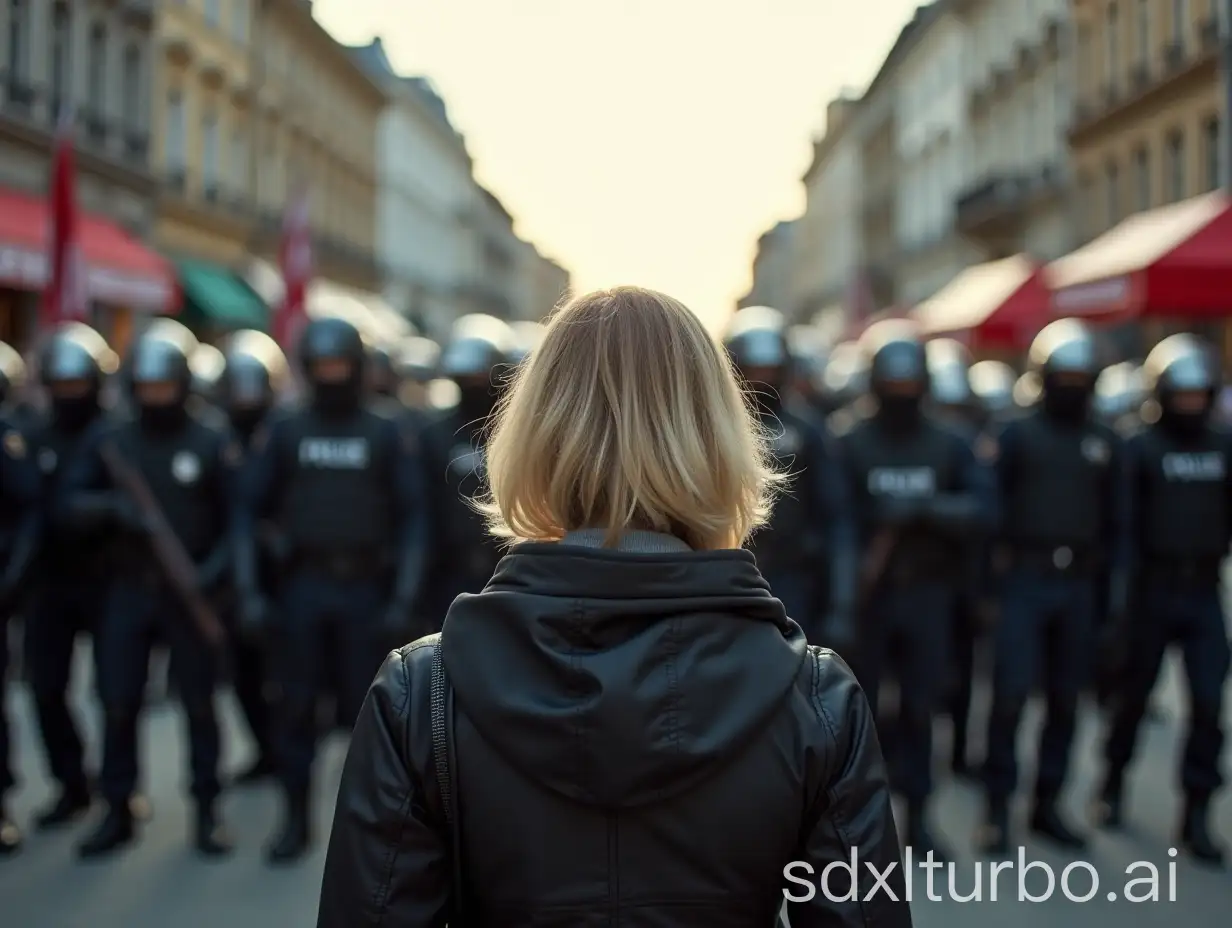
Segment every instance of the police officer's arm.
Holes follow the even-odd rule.
[[[429,534],[429,506],[424,464],[417,436],[409,430],[390,422],[388,439],[394,459],[394,498],[399,536],[392,603],[403,612],[410,610],[419,594],[426,566]]]
[[[233,563],[233,577],[236,588],[242,596],[256,596],[259,592],[260,543],[258,536],[258,527],[262,519],[270,513],[274,504],[279,477],[279,457],[277,449],[282,433],[280,421],[269,422],[262,430],[250,449],[249,455],[234,479],[235,504],[231,511],[233,516],[231,544]]]
[[[65,461],[56,497],[52,499],[50,509],[53,523],[70,531],[89,532],[121,520],[124,499],[114,487],[102,459],[100,450],[104,442],[112,440],[116,427],[113,423],[103,420],[95,424],[83,438],[79,450]]]
[[[827,481],[825,488],[830,517],[828,523],[830,559],[831,610],[846,614],[855,608],[858,593],[860,562],[860,543],[853,489],[854,480],[849,459],[845,453],[843,440],[836,439],[829,442],[831,479]]]
[[[0,578],[0,589],[8,593],[15,591],[25,578],[37,552],[43,525],[43,508],[40,504],[42,484],[41,474],[30,454],[27,441],[20,431],[11,425],[3,425],[4,436],[3,441],[4,453],[0,457],[0,488],[17,515],[17,523],[3,574]]]
[[[958,474],[959,491],[938,494],[929,500],[925,517],[931,526],[941,531],[965,535],[975,532],[992,532],[996,527],[998,506],[995,476],[990,466],[978,458],[969,442],[959,435],[954,435],[952,439]]]
[[[241,457],[238,439],[228,431],[218,429],[212,455],[212,464],[208,471],[205,491],[210,495],[212,504],[216,510],[225,514],[221,531],[213,547],[198,567],[198,580],[201,587],[208,589],[215,587],[222,581],[231,568],[234,558],[232,542],[236,503],[236,484]]]

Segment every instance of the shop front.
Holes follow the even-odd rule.
[[[134,327],[134,315],[174,314],[179,309],[180,295],[169,263],[117,225],[104,218],[86,212],[79,216],[78,232],[85,265],[85,287],[91,310],[90,323],[98,328],[118,351],[124,352]],[[32,343],[37,325],[39,298],[49,279],[47,245],[50,235],[49,209],[45,199],[0,187],[0,337],[23,352]]]
[[[268,307],[246,281],[225,267],[209,262],[190,259],[176,259],[173,261],[183,298],[183,307],[179,317],[201,340],[213,343],[232,331],[243,329],[270,330],[270,313]]]
[[[957,339],[966,345],[977,358],[994,358],[1014,363],[1026,352],[1035,336],[1050,319],[1050,294],[1040,265],[1026,254],[1010,257],[966,268],[933,297],[916,307],[911,314],[928,338],[945,337]]]
[[[1214,192],[1132,216],[1093,241],[1047,266],[1047,279],[1052,290],[1051,307],[1053,317],[1077,316],[1102,325],[1120,357],[1141,357],[1163,337],[1176,331],[1192,331],[1205,335],[1219,348],[1225,363],[1232,361],[1232,332],[1227,323],[1232,314],[1232,203],[1224,192]]]

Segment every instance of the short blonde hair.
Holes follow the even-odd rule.
[[[783,479],[773,468],[765,433],[738,383],[727,354],[686,306],[667,295],[639,287],[620,287],[579,296],[554,311],[542,341],[515,373],[494,417],[486,455],[489,496],[480,506],[494,535],[512,540],[555,541],[576,528],[604,528],[608,545],[615,545],[626,530],[640,529],[672,533],[699,550],[739,547],[769,517],[773,487]]]

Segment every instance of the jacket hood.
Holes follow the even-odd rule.
[[[787,698],[806,654],[805,635],[773,596],[748,551],[649,554],[527,542],[503,558],[484,592],[456,598],[443,625],[440,647],[458,705],[478,731],[512,765],[543,786],[576,801],[607,808],[636,806],[662,800],[684,791],[714,771],[752,739]]]

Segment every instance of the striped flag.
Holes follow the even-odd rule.
[[[51,171],[48,239],[47,282],[44,291],[41,319],[42,327],[50,329],[66,321],[84,321],[88,319],[89,307],[85,264],[80,245],[78,213],[75,185],[75,161],[72,133],[73,113],[70,107],[62,114],[55,137]]]
[[[312,277],[313,267],[309,202],[306,189],[301,188],[292,195],[287,204],[283,219],[280,253],[280,267],[284,284],[283,300],[273,319],[273,335],[283,348],[287,350],[306,314],[307,290]]]

